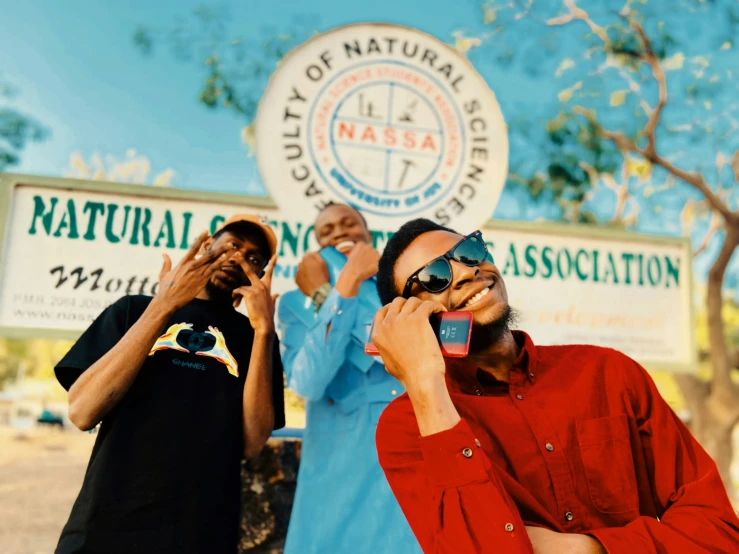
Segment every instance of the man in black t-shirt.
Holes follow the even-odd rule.
[[[58,380],[69,392],[69,417],[81,430],[91,429],[102,421],[81,490],[57,546],[57,553],[135,554],[236,553],[240,511],[240,459],[257,455],[273,430],[284,426],[282,369],[274,326],[274,301],[270,292],[277,240],[271,229],[258,217],[246,214],[229,218],[212,238],[204,233],[174,269],[166,254],[156,297],[126,296],[105,310],[87,330],[55,369]],[[249,318],[233,308],[244,299]]]

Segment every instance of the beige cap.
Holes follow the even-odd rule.
[[[266,216],[247,213],[239,213],[228,218],[220,225],[215,234],[219,233],[234,224],[245,223],[252,225],[261,231],[264,235],[270,248],[269,259],[277,252],[277,238],[273,230],[269,225],[269,221]]]

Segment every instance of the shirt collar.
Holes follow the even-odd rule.
[[[475,365],[468,363],[463,359],[449,359],[447,363],[447,383],[450,391],[459,392],[466,394],[477,394],[482,388],[496,390],[496,389],[507,390],[508,383],[498,380],[490,374],[481,370]],[[520,373],[525,375],[533,371],[536,355],[536,347],[530,336],[523,331],[515,330],[511,333],[521,349],[511,369],[511,373]]]

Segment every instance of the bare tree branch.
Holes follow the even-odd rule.
[[[631,58],[648,65],[658,86],[658,102],[653,109],[642,99],[642,107],[647,113],[647,121],[642,130],[631,138],[624,133],[604,129],[593,112],[579,107],[572,108],[574,112],[586,118],[602,138],[612,141],[621,152],[626,162],[630,153],[637,154],[653,165],[663,168],[667,174],[688,184],[703,195],[704,202],[697,203],[689,200],[681,214],[681,218],[688,229],[692,210],[705,203],[711,211],[711,221],[707,235],[698,249],[698,253],[704,250],[721,227],[726,228],[720,250],[708,273],[706,296],[706,304],[709,350],[713,375],[711,382],[705,382],[692,375],[683,374],[675,376],[693,416],[690,427],[707,441],[706,447],[717,461],[721,475],[731,497],[735,498],[736,493],[731,485],[730,465],[732,452],[731,431],[739,421],[739,387],[732,381],[732,372],[736,362],[733,352],[729,352],[722,313],[723,302],[722,290],[726,273],[732,256],[739,246],[739,210],[732,211],[731,198],[727,199],[721,181],[724,159],[720,157],[718,187],[710,187],[702,171],[685,171],[657,152],[656,134],[667,99],[667,85],[664,70],[647,35],[640,23],[631,17],[629,24],[639,41],[642,49],[631,53]],[[574,0],[564,0],[569,13],[549,21],[549,25],[560,25],[576,20],[584,21],[603,42],[607,54],[612,51],[610,41],[601,28],[593,22],[585,11],[577,7]],[[739,171],[739,152],[730,162],[736,178]],[[628,16],[630,10],[623,10],[621,15]]]
[[[622,167],[622,181],[619,185],[612,175],[607,173],[599,174],[596,168],[584,161],[580,161],[578,165],[585,171],[588,176],[591,186],[594,190],[602,182],[607,188],[613,191],[616,196],[616,206],[612,220],[613,223],[620,222],[627,223],[624,215],[627,204],[631,196],[629,189],[629,183],[628,160],[624,160]],[[638,214],[638,204],[636,211]]]
[[[712,211],[711,221],[708,229],[700,245],[695,250],[693,254],[696,257],[706,250],[711,240],[722,227],[723,222],[720,215],[717,211]]]
[[[712,208],[720,213],[729,224],[739,225],[739,212],[732,212],[728,206],[714,192],[707,184],[702,174],[697,172],[688,172],[676,166],[668,160],[655,152],[640,147],[631,139],[627,137],[622,133],[614,132],[600,128],[600,135],[612,141],[622,150],[637,153],[652,163],[663,168],[676,177],[691,185],[703,194]]]
[[[590,28],[606,45],[610,44],[610,40],[607,35],[606,31],[592,20],[586,12],[577,6],[575,0],[564,0],[564,4],[568,7],[570,13],[554,18],[547,21],[547,25],[552,26],[557,26],[566,24],[574,20],[580,20],[586,23]]]
[[[622,181],[621,185],[617,187],[616,192],[617,203],[614,214],[613,221],[622,221],[624,217],[624,211],[630,195],[629,192],[629,178],[628,159],[624,159],[624,162],[622,166]]]
[[[657,106],[648,115],[648,120],[643,132],[648,141],[646,150],[653,154],[656,152],[656,129],[661,117],[667,98],[666,76],[659,60],[653,49],[651,41],[647,36],[641,24],[632,19],[630,23],[631,28],[636,32],[645,51],[641,55],[641,59],[650,66],[653,75],[658,84],[659,92],[659,97]]]
[[[636,20],[630,20],[630,26],[638,36],[643,48],[640,59],[649,65],[659,88],[659,99],[656,107],[648,111],[648,121],[640,134],[646,138],[647,145],[644,149],[634,141],[623,134],[610,131],[599,127],[602,136],[614,142],[621,150],[637,153],[652,163],[663,168],[676,177],[691,185],[702,193],[713,208],[721,214],[728,223],[739,224],[739,212],[732,212],[727,204],[709,187],[701,173],[692,173],[679,168],[656,152],[656,133],[667,98],[666,76],[652,45],[643,28]],[[570,10],[569,14],[550,20],[548,25],[561,25],[574,20],[584,21],[606,44],[610,44],[604,29],[592,21],[587,13],[576,5],[575,0],[565,0],[565,4]],[[592,119],[592,115],[575,108],[576,112]],[[597,121],[592,122],[598,126]]]
[[[734,153],[730,163],[732,168],[733,173],[735,181],[739,181],[739,150],[734,152]]]

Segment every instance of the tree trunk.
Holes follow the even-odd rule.
[[[725,330],[722,315],[723,301],[722,290],[725,273],[732,257],[739,243],[739,222],[727,222],[725,239],[721,249],[708,274],[706,302],[710,356],[712,365],[714,386],[712,392],[726,401],[728,405],[735,404],[739,393],[731,378],[731,373],[733,368],[732,357],[727,347]]]
[[[721,477],[724,483],[730,500],[735,507],[739,506],[739,498],[731,478],[731,468],[733,457],[733,449],[732,436],[734,425],[730,426],[722,425],[717,423],[711,424],[712,417],[709,417],[705,420],[707,424],[703,429],[699,441],[716,463]]]
[[[732,482],[730,469],[733,459],[732,432],[739,420],[739,388],[732,382],[733,358],[727,347],[724,322],[722,316],[722,289],[725,273],[731,259],[739,243],[739,221],[728,221],[726,229],[726,237],[717,258],[708,273],[706,302],[709,342],[709,351],[713,375],[711,384],[702,382],[694,375],[678,375],[676,378],[692,416],[690,428],[696,438],[715,461],[730,498],[735,506],[739,505],[739,497]]]
[[[733,449],[732,434],[735,425],[731,421],[735,406],[730,406],[728,410],[720,405],[720,401],[712,393],[712,386],[708,382],[702,381],[695,375],[687,374],[677,374],[675,379],[680,388],[691,417],[688,426],[694,436],[716,463],[721,477],[725,485],[730,499],[735,507],[739,507],[739,496],[731,480],[731,467],[733,459]]]

